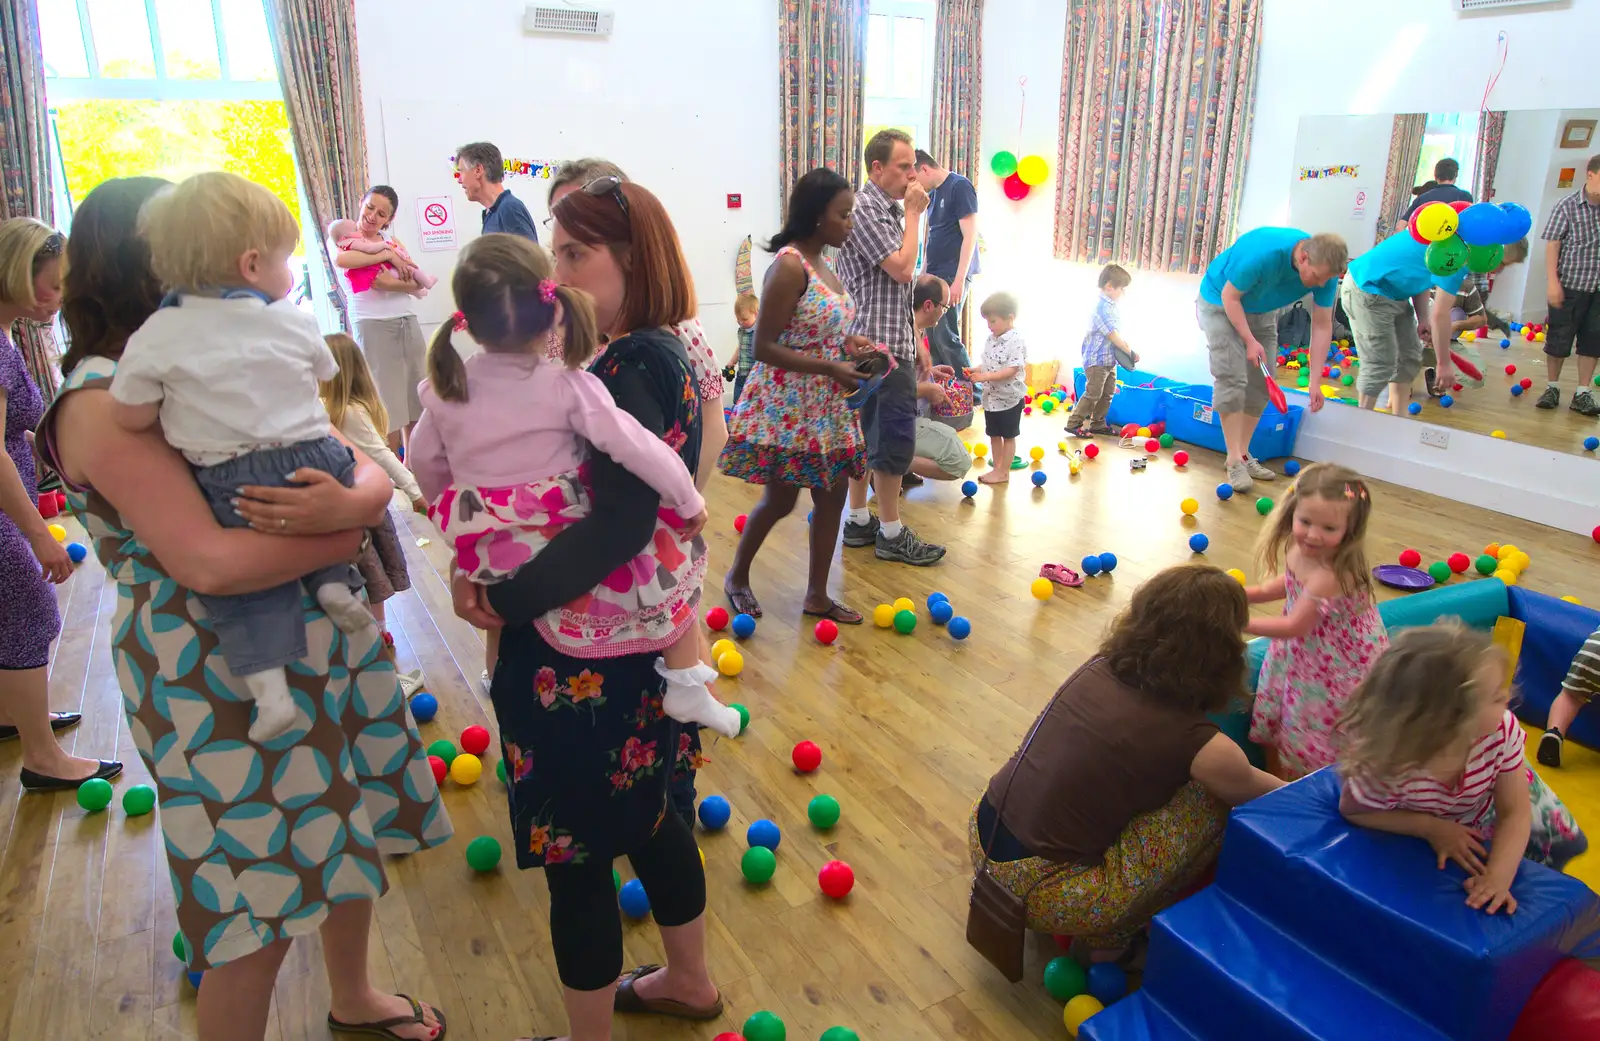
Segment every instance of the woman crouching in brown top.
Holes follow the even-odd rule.
[[[1115,620],[1097,653],[1059,688],[1017,753],[994,776],[968,827],[973,864],[981,869],[987,848],[993,877],[1026,904],[1029,928],[1074,937],[1102,952],[1125,948],[1150,919],[1202,875],[1219,851],[1227,810],[1281,786],[1282,781],[1251,766],[1243,750],[1206,718],[1244,689],[1247,604],[1244,589],[1235,579],[1210,566],[1190,565],[1166,569],[1136,591],[1128,608]]]

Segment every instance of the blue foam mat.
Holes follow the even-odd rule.
[[[1514,708],[1520,718],[1535,726],[1544,727],[1550,706],[1559,692],[1570,663],[1589,635],[1600,626],[1600,611],[1566,602],[1544,594],[1514,587],[1509,590],[1512,616],[1525,621],[1526,627],[1515,679],[1518,698]],[[1600,750],[1600,707],[1591,707],[1579,713],[1567,735],[1578,743]]]

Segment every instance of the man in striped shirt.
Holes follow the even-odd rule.
[[[1589,703],[1594,693],[1600,689],[1600,629],[1589,636],[1572,661],[1559,693],[1551,705],[1548,716],[1548,728],[1541,738],[1537,751],[1537,760],[1543,766],[1560,767],[1565,734],[1580,710]]]

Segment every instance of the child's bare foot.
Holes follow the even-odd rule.
[[[977,479],[979,483],[994,485],[1008,484],[1009,480],[1009,470],[997,467],[991,470]]]

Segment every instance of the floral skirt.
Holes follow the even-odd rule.
[[[1062,868],[1062,864],[1041,858],[991,863],[990,871],[1001,884],[1019,897],[1037,884],[1027,898],[1028,925],[1031,929],[1079,938],[1092,947],[1106,949],[1126,946],[1154,915],[1172,903],[1212,865],[1220,850],[1227,810],[1197,782],[1190,781],[1164,808],[1136,817],[1106,854],[1102,865],[1070,868],[1039,884],[1041,879]],[[984,862],[975,809],[969,823],[969,847],[975,869]]]
[[[805,488],[832,488],[847,478],[865,474],[865,443],[858,414],[847,407],[845,390],[827,377],[786,371],[757,361],[728,420],[729,438],[718,460],[718,467],[730,476],[756,484],[783,483]],[[842,346],[818,345],[803,351],[831,360],[846,360]]]
[[[1587,849],[1588,841],[1571,812],[1535,771],[1529,768],[1528,773],[1530,787],[1531,823],[1529,838],[1523,858],[1562,870],[1567,862]],[[1486,828],[1492,833],[1494,821],[1492,802]]]
[[[651,541],[639,555],[606,578],[598,588],[534,622],[547,641],[569,653],[583,658],[607,658],[665,649],[692,631],[706,568],[706,546],[700,535],[686,544],[679,537],[682,521],[674,510],[661,508]],[[542,481],[497,488],[449,486],[428,511],[454,550],[457,566],[475,582],[492,585],[505,580],[546,547],[557,534],[592,511],[583,468]]]

